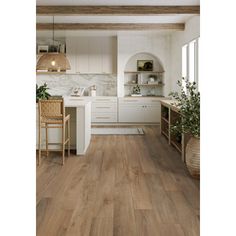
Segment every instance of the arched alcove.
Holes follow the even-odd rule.
[[[160,59],[158,58],[154,55],[150,53],[144,52],[140,52],[130,57],[127,62],[125,66],[125,71],[137,71],[137,61],[140,60],[152,60],[153,62],[153,71],[164,71],[163,65]]]
[[[164,76],[164,69],[163,64],[160,59],[156,56],[150,53],[145,52],[141,52],[133,55],[128,59],[125,65],[124,70],[124,95],[127,96],[134,95],[134,87],[138,86],[140,88],[142,96],[163,96]],[[138,62],[139,60],[146,61],[151,61],[152,65],[152,69],[150,71],[148,70],[140,71],[140,68],[138,68]]]

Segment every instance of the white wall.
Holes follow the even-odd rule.
[[[170,72],[171,80],[170,88],[173,92],[178,90],[177,81],[182,79],[182,74],[182,46],[187,43],[200,36],[200,16],[194,16],[187,21],[185,25],[185,30],[182,32],[176,32],[172,34],[171,39],[171,74]]]
[[[162,64],[165,71],[164,78],[164,95],[168,95],[170,88],[170,35],[152,35],[118,35],[117,42],[117,52],[118,56],[117,63],[117,80],[118,96],[123,98],[124,94],[124,73],[126,64],[130,58],[134,55],[138,53],[142,53],[143,52],[152,54],[158,58]]]

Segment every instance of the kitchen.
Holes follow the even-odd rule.
[[[197,235],[208,236],[236,235],[235,219],[236,203],[235,181],[236,177],[235,140],[236,127],[233,122],[235,102],[235,33],[235,1],[163,0],[41,0],[30,1],[1,1],[1,69],[1,160],[0,171],[1,193],[1,220],[0,235],[49,236],[98,235],[193,236]],[[38,61],[45,55],[48,68],[40,68]],[[48,112],[52,115],[49,119],[45,119]],[[41,149],[39,150],[39,135],[41,139]]]
[[[36,74],[37,92],[44,86],[44,92],[36,105],[37,125],[37,191],[37,235],[56,235],[63,230],[60,225],[68,209],[68,221],[64,235],[136,235],[139,230],[144,231],[148,235],[173,235],[177,231],[182,235],[199,235],[199,163],[194,162],[194,168],[198,167],[198,172],[194,175],[187,167],[186,146],[189,141],[184,134],[178,135],[179,140],[171,132],[171,125],[180,118],[175,118],[183,111],[172,102],[170,92],[180,91],[177,82],[185,77],[198,85],[198,53],[200,30],[200,10],[199,3],[188,7],[181,7],[175,13],[169,5],[169,14],[163,16],[155,13],[145,15],[143,7],[147,7],[146,11],[152,12],[153,7],[139,6],[130,9],[120,6],[107,7],[100,5],[100,11],[97,15],[98,6],[53,6],[37,1],[36,62]],[[63,98],[64,118],[70,120],[67,127],[63,120],[62,129],[50,129],[51,118],[42,126],[44,105],[54,103]],[[48,195],[52,201],[51,212],[40,214]],[[152,221],[139,229],[139,224],[146,216]],[[199,155],[199,148],[191,150],[194,156]],[[64,64],[57,60],[57,55],[63,56]],[[187,220],[195,224],[191,227],[183,222]],[[53,214],[58,214],[59,219],[54,219]],[[82,203],[89,211],[83,211]],[[123,15],[119,15],[118,10],[123,11]],[[185,64],[187,67],[187,75],[185,75]],[[47,100],[42,98],[48,93]],[[58,144],[63,146],[58,150]],[[124,223],[130,220],[128,226]],[[162,189],[159,193],[156,188]],[[56,205],[62,202],[62,206]]]

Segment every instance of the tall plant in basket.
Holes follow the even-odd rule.
[[[183,78],[182,81],[178,81],[177,83],[180,88],[180,92],[173,92],[169,95],[175,100],[176,100],[175,104],[180,110],[181,119],[175,123],[171,128],[171,132],[178,133],[182,133],[192,135],[186,147],[186,164],[189,171],[192,176],[198,178],[200,177],[200,94],[197,89],[196,83]]]

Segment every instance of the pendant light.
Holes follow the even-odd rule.
[[[64,71],[70,69],[70,64],[64,53],[61,53],[57,52],[57,49],[54,44],[54,15],[53,18],[53,39],[52,52],[50,52],[43,54],[40,58],[37,63],[36,70],[40,70],[55,71]]]

